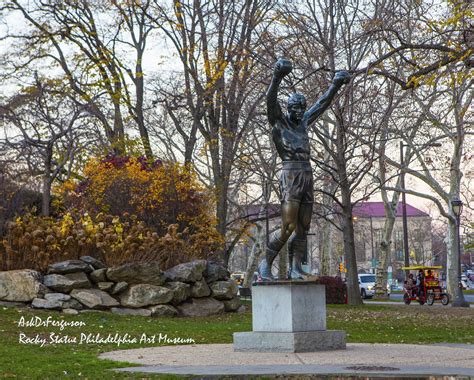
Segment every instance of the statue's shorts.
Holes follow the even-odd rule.
[[[295,202],[311,204],[314,202],[313,185],[313,179],[311,166],[308,161],[283,161],[283,166],[280,177],[280,191],[281,195],[280,200],[282,202]]]

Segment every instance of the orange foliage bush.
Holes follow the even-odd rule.
[[[92,159],[86,166],[84,173],[87,180],[79,185],[69,183],[64,185],[62,191],[66,205],[93,214],[103,212],[113,215],[121,215],[125,213],[135,215],[149,227],[154,229],[161,237],[166,233],[170,225],[177,225],[177,232],[184,232],[186,228],[189,235],[197,234],[201,237],[207,236],[206,242],[210,239],[217,243],[222,241],[215,228],[216,222],[214,216],[211,194],[198,181],[194,172],[188,167],[175,163],[164,163],[160,161],[150,164],[139,158],[121,158],[113,157],[101,161]]]

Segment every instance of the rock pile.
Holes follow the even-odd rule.
[[[68,260],[50,265],[45,275],[33,270],[19,270],[0,272],[0,301],[13,303],[21,302],[30,304],[32,308],[59,310],[69,314],[75,314],[87,310],[109,310],[115,313],[124,315],[159,316],[205,316],[227,312],[235,312],[242,306],[237,295],[237,287],[234,281],[230,279],[228,271],[217,263],[205,260],[198,260],[178,265],[164,272],[160,270],[158,263],[130,263],[115,267],[107,268],[101,261],[89,256],[85,256],[77,260]]]

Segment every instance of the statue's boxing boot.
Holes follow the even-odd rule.
[[[272,237],[267,247],[265,257],[260,263],[258,269],[259,277],[264,281],[270,281],[275,279],[271,271],[272,265],[274,260],[285,243],[284,241],[280,240],[278,231]]]
[[[307,239],[299,239],[295,237],[290,240],[288,244],[289,257],[291,261],[291,270],[289,274],[289,278],[294,279],[308,279],[314,277],[310,274],[304,271],[302,266],[302,262],[305,257],[307,250]]]

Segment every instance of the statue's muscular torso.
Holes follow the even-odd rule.
[[[305,117],[297,124],[289,120],[286,115],[280,114],[281,116],[276,119],[274,125],[273,123],[272,136],[278,153],[282,161],[309,161],[310,157],[310,146],[307,128],[307,117]]]

